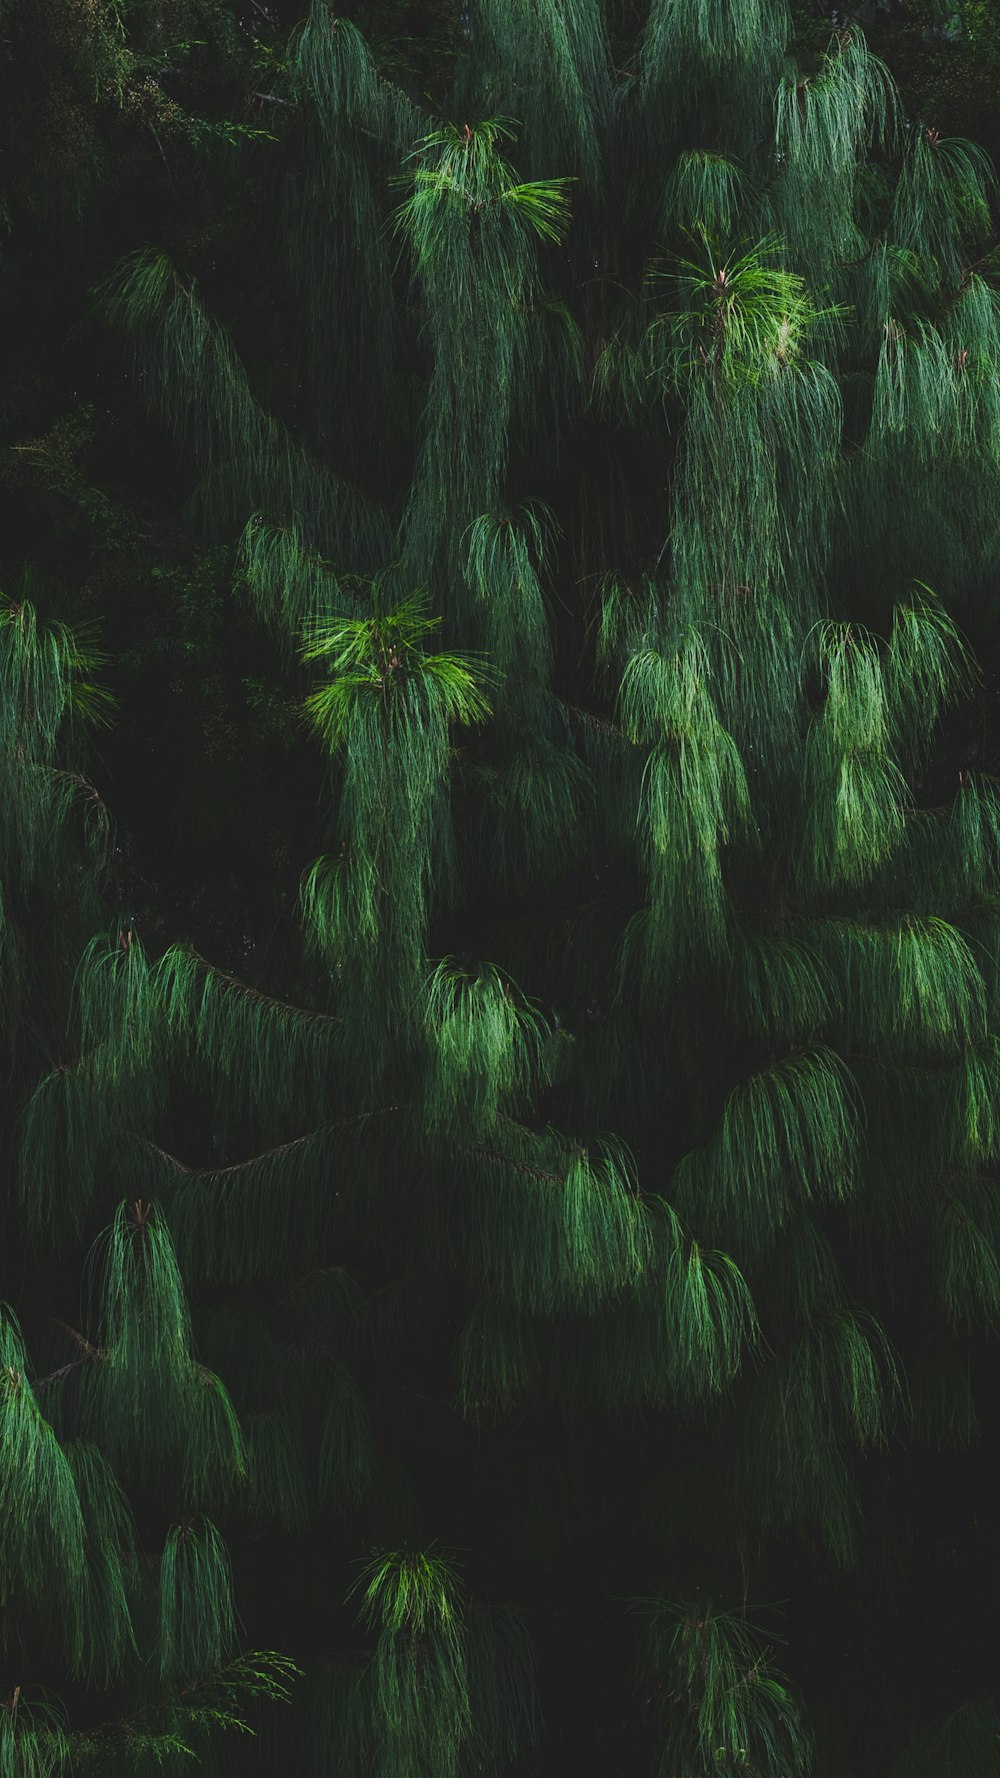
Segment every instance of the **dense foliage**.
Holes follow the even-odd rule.
[[[379,0],[338,11],[325,0],[0,0],[0,292],[9,346],[0,375],[0,1154],[3,1220],[0,1333],[0,1778],[185,1771],[431,1778],[469,1773],[975,1778],[996,1766],[996,1330],[1000,1309],[1000,804],[995,682],[1000,511],[1000,296],[995,277],[996,179],[911,57],[985,57],[990,19],[972,4],[906,20],[898,86],[859,26],[774,0]],[[898,20],[868,8],[879,48]]]

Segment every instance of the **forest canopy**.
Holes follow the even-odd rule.
[[[0,1778],[295,1773],[307,1778],[710,1778],[979,1778],[997,1765],[997,1327],[1000,1316],[1000,290],[996,18],[979,0],[828,7],[755,0],[0,0],[0,981]]]

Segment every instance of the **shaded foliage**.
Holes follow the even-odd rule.
[[[0,1058],[4,1227],[0,1353],[0,1767],[5,1774],[279,1771],[422,1778],[525,1772],[978,1775],[995,1745],[995,1645],[981,1627],[997,1536],[989,1493],[1000,1289],[997,620],[1000,322],[993,252],[997,194],[981,87],[963,111],[947,93],[992,39],[982,7],[935,13],[934,61],[907,59],[931,12],[837,25],[781,0],[375,0],[338,10],[321,0],[0,0],[0,303],[14,350],[0,370]]]

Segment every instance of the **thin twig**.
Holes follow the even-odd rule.
[[[477,1156],[501,1166],[505,1166],[546,1183],[558,1186],[565,1183],[560,1177],[532,1164],[495,1150],[480,1144],[463,1146],[463,1152]]]
[[[32,1381],[32,1389],[37,1390],[62,1379],[78,1368],[95,1360],[100,1360],[107,1356],[106,1350],[92,1345],[82,1333],[58,1317],[51,1317],[52,1322],[67,1332],[76,1344],[82,1348],[83,1355],[78,1359],[67,1363],[51,1373]]]
[[[141,1138],[143,1145],[169,1164],[172,1168],[188,1177],[202,1176],[217,1179],[246,1171],[252,1167],[283,1156],[337,1131],[351,1128],[372,1119],[397,1114],[403,1107],[393,1105],[370,1110],[359,1111],[347,1117],[318,1126],[302,1135],[242,1161],[221,1167],[191,1166],[147,1138]]]

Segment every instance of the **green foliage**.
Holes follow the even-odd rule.
[[[760,1504],[764,1526],[793,1525],[818,1537],[831,1556],[846,1567],[855,1559],[858,1528],[858,1498],[848,1461],[846,1440],[863,1446],[883,1443],[900,1388],[898,1365],[882,1328],[871,1316],[827,1299],[777,1350],[746,1392],[730,1426],[737,1485],[752,1490]]]
[[[251,1704],[289,1702],[294,1682],[302,1677],[302,1670],[287,1656],[269,1650],[238,1657],[119,1722],[73,1733],[68,1739],[74,1769],[100,1774],[111,1763],[125,1773],[182,1769],[190,1761],[211,1767],[212,1748],[221,1735],[254,1735],[248,1709]]]
[[[704,135],[705,122],[724,147],[739,137],[753,139],[775,88],[788,32],[788,16],[784,0],[736,0],[722,12],[708,0],[652,0],[638,46],[634,131],[645,162],[659,170],[684,142],[684,131],[701,125],[698,133]]]
[[[540,570],[551,535],[553,518],[546,509],[526,505],[509,515],[482,514],[469,525],[467,579],[481,606],[488,659],[504,678],[509,698],[522,706],[516,715],[533,722],[544,720],[539,708],[551,668],[552,648]]]
[[[606,22],[599,0],[582,0],[581,4],[566,7],[557,0],[476,0],[469,17],[477,48],[474,69],[480,108],[488,113],[501,106],[524,125],[528,172],[543,175],[557,166],[588,188],[598,189],[602,176],[601,152],[611,120],[612,90],[606,39]]]
[[[172,1219],[178,1230],[187,1269],[198,1277],[233,1281],[260,1277],[293,1278],[301,1271],[332,1221],[337,1221],[335,1195],[327,1192],[333,1165],[339,1168],[364,1125],[353,1119],[346,1124],[326,1124],[280,1145],[224,1167],[194,1168],[159,1149],[149,1153],[149,1164],[156,1167],[163,1196],[169,1200]]]
[[[249,521],[240,542],[240,571],[259,615],[275,626],[280,641],[290,652],[306,627],[331,616],[340,601],[340,590],[334,571],[319,555],[306,549],[296,527],[277,527],[257,516]]]
[[[77,784],[58,770],[57,746],[63,725],[87,721],[100,724],[107,721],[112,704],[109,693],[90,677],[105,659],[94,647],[93,636],[59,622],[41,625],[32,602],[2,598],[0,604],[0,757],[4,761],[0,794],[0,842],[17,890],[24,895],[36,872],[54,866],[60,832],[73,805]]]
[[[213,529],[246,521],[261,507],[287,523],[298,519],[317,534],[327,527],[350,529],[359,559],[384,535],[384,524],[377,510],[292,439],[280,421],[260,406],[231,340],[203,308],[193,287],[184,283],[166,256],[145,248],[128,257],[98,292],[98,303],[110,326],[121,331],[132,352],[136,370],[153,394],[165,425],[194,452],[202,479],[197,499]]]
[[[83,953],[76,980],[76,1009],[83,1050],[101,1086],[113,1088],[149,1063],[158,1037],[159,1009],[153,990],[148,962],[142,947],[130,928],[118,933],[112,944],[94,938]]]
[[[299,1532],[308,1526],[310,1505],[303,1451],[304,1438],[300,1415],[284,1404],[275,1410],[247,1416],[243,1426],[246,1448],[248,1506],[251,1516],[266,1522],[275,1517],[286,1528]]]
[[[989,228],[990,204],[997,194],[996,176],[987,155],[975,144],[956,138],[941,137],[935,129],[913,129],[895,197],[893,216],[894,233],[903,248],[934,264],[939,276],[953,282],[961,275],[964,241],[982,240]]]
[[[739,167],[722,155],[704,150],[688,149],[678,155],[664,190],[663,209],[661,226],[678,229],[703,241],[728,239],[738,215],[743,195],[743,179]]]
[[[939,1289],[948,1317],[953,1325],[974,1324],[981,1319],[992,1326],[1000,1310],[1000,1207],[994,1185],[985,1179],[956,1177],[943,1184],[935,1211],[934,1246],[939,1272]]]
[[[121,1145],[120,1101],[109,1093],[106,1082],[88,1059],[73,1065],[62,1064],[39,1080],[22,1113],[19,1132],[18,1186],[28,1228],[45,1232],[61,1225],[79,1229],[96,1184],[107,1171],[117,1171]],[[74,1160],[70,1173],[72,1189],[68,1189],[66,1160],[69,1155]]]
[[[819,653],[826,675],[826,699],[810,728],[807,745],[805,879],[839,884],[863,881],[886,859],[902,839],[909,800],[905,781],[891,754],[888,703],[877,649],[869,640],[846,631],[826,631]]]
[[[447,885],[450,841],[447,786],[452,724],[467,726],[482,722],[490,712],[481,684],[488,670],[454,653],[427,653],[423,641],[438,627],[420,596],[384,611],[375,587],[372,616],[332,621],[314,628],[304,646],[305,659],[326,662],[329,678],[307,698],[306,713],[328,749],[343,756],[340,796],[341,851],[338,860],[321,859],[306,880],[303,897],[305,918],[318,948],[335,968],[356,958],[366,981],[380,959],[391,956],[400,994],[413,993],[428,902],[443,879]]]
[[[461,1746],[472,1732],[462,1605],[457,1572],[439,1555],[393,1553],[373,1560],[363,1577],[362,1617],[380,1629],[370,1682],[374,1717],[376,1772],[416,1778],[418,1773],[450,1775],[457,1771]]]
[[[77,1440],[66,1447],[66,1457],[73,1474],[82,1509],[85,1544],[85,1559],[73,1635],[73,1663],[75,1672],[93,1683],[106,1685],[120,1676],[137,1650],[128,1595],[134,1586],[137,1557],[136,1536],[125,1495],[97,1446]]]
[[[690,635],[672,655],[647,646],[629,656],[620,690],[622,724],[628,739],[651,748],[646,761],[638,825],[649,877],[651,906],[631,941],[644,944],[644,968],[650,976],[660,965],[670,970],[703,954],[724,951],[727,937],[727,910],[721,851],[733,827],[746,819],[749,798],[744,769],[734,741],[721,724],[712,697],[708,656],[697,635]]]
[[[361,1593],[360,1618],[379,1631],[375,1654],[356,1691],[367,1721],[362,1730],[376,1772],[411,1775],[456,1773],[470,1760],[485,1770],[497,1770],[516,1757],[538,1732],[533,1650],[516,1612],[491,1610],[482,1600],[468,1598],[455,1564],[435,1551],[391,1551],[373,1557],[351,1591]]]
[[[727,1012],[737,1030],[751,1037],[767,1041],[780,1031],[800,1041],[815,1037],[828,1021],[836,983],[824,964],[821,945],[749,928],[736,934],[730,962],[730,997]]]
[[[451,126],[427,134],[411,156],[410,193],[396,212],[395,230],[409,246],[424,296],[432,364],[417,464],[402,528],[403,557],[413,583],[425,581],[452,600],[462,567],[458,544],[476,517],[499,506],[508,449],[507,436],[522,383],[533,368],[532,336],[543,316],[534,312],[541,292],[535,252],[538,242],[558,243],[566,227],[568,202],[564,179],[519,181],[500,151],[513,132],[504,119],[488,119],[475,125]]]
[[[940,1778],[958,1778],[971,1771],[988,1768],[1000,1743],[1000,1715],[994,1702],[988,1698],[973,1698],[962,1704],[944,1723],[914,1736],[912,1745],[893,1767],[893,1778],[920,1778],[932,1772]]]
[[[965,688],[969,668],[953,625],[928,601],[896,608],[890,645],[881,652],[873,638],[853,627],[825,626],[820,635],[818,654],[824,685],[823,705],[813,718],[806,741],[804,882],[860,883],[873,874],[902,843],[912,800],[903,769],[919,766],[927,736],[941,711]]]
[[[428,1127],[465,1136],[492,1131],[502,1110],[512,1115],[522,1109],[543,1069],[544,1043],[548,1034],[546,1022],[491,965],[483,965],[473,978],[446,960],[436,967],[427,988],[426,1026],[432,1061],[423,1100]]]
[[[670,360],[679,379],[709,371],[729,384],[754,383],[796,364],[811,335],[827,316],[810,301],[803,277],[781,265],[782,245],[776,238],[768,238],[741,254],[727,256],[721,263],[706,238],[700,259],[681,259],[675,271],[677,291],[684,306],[671,312],[667,320],[672,341]]]
[[[966,1447],[974,1441],[979,1431],[979,1420],[967,1363],[956,1341],[937,1339],[926,1346],[910,1369],[908,1379],[912,1417],[918,1437],[938,1449],[946,1447]]]
[[[885,1397],[898,1383],[895,1364],[881,1329],[871,1320],[841,1309],[813,1321],[794,1338],[783,1366],[786,1390],[829,1423],[841,1422],[860,1443],[882,1440],[885,1434]]]
[[[1000,803],[995,786],[1000,372],[995,176],[969,125],[914,98],[946,75],[892,82],[893,38],[954,72],[990,34],[971,4],[959,39],[916,0],[903,21],[828,26],[781,0],[375,0],[338,18],[333,0],[0,0],[1,306],[13,350],[0,373],[2,581],[15,595],[0,606],[0,1058],[5,1286],[26,1320],[0,1322],[1,1777],[292,1770],[306,1778],[423,1778],[583,1769],[780,1778],[816,1769],[868,1778],[989,1771],[996,1723],[972,1685],[990,1681],[980,1592],[997,1556],[982,1469],[1000,1305]],[[239,1621],[297,1653],[308,1678],[258,1755],[241,1743],[297,1676],[288,1654],[235,1654]],[[794,1692],[753,1623],[750,1600],[787,1595]],[[622,1594],[659,1585],[634,1683],[622,1651]],[[876,1625],[879,1662],[845,1680],[840,1644],[862,1648]],[[937,1723],[906,1745],[918,1692]]]
[[[835,33],[815,72],[805,73],[800,64],[789,61],[776,95],[775,141],[784,171],[771,205],[776,224],[799,239],[811,265],[848,289],[844,265],[864,256],[864,241],[856,217],[866,151],[894,154],[901,127],[899,100],[888,70],[871,52],[860,32]]]
[[[846,1047],[888,1058],[956,1056],[985,1037],[986,1017],[983,979],[971,949],[961,934],[942,920],[911,918],[904,927],[891,928],[827,920],[808,928],[809,942],[837,985],[838,1023]]]
[[[310,695],[307,706],[310,719],[332,752],[347,744],[355,726],[367,728],[377,719],[392,738],[399,707],[424,727],[452,722],[471,724],[483,720],[490,710],[466,663],[454,655],[425,653],[420,644],[439,622],[426,616],[425,603],[416,597],[390,611],[362,619],[334,621],[311,629],[303,652],[305,659],[329,662],[330,682]]]
[[[83,1577],[85,1525],[71,1465],[52,1428],[43,1415],[26,1373],[26,1356],[18,1325],[7,1309],[0,1323],[0,1387],[2,1399],[0,1426],[0,1501],[6,1530],[1,1573],[3,1602],[25,1595],[36,1611],[44,1599],[73,1597]],[[12,1747],[21,1734],[34,1738],[33,1717],[27,1711],[23,1731],[11,1717],[4,1726]],[[49,1746],[44,1732],[40,1734],[39,1747]]]
[[[540,1738],[541,1726],[536,1690],[537,1659],[523,1620],[513,1608],[491,1609],[483,1601],[472,1599],[466,1621],[467,1635],[466,1660],[471,1706],[470,1753],[476,1764],[488,1770],[502,1769]]]
[[[169,1232],[157,1204],[138,1200],[120,1206],[104,1239],[100,1300],[101,1348],[90,1354],[85,1373],[86,1422],[99,1432],[102,1446],[110,1451],[121,1468],[148,1479],[164,1461],[182,1459],[186,1488],[198,1499],[209,1486],[225,1486],[245,1469],[242,1436],[223,1383],[194,1358],[187,1300]]]
[[[666,1304],[668,1344],[673,1385],[679,1398],[708,1396],[719,1393],[736,1376],[746,1347],[757,1337],[756,1312],[747,1286],[734,1262],[725,1253],[702,1253],[696,1241],[686,1249],[679,1241],[667,1264]]]
[[[709,1770],[738,1771],[761,1778],[777,1770],[803,1775],[811,1768],[812,1746],[793,1693],[769,1656],[767,1640],[744,1617],[706,1600],[685,1606],[657,1597],[638,1603],[644,1617],[642,1659],[646,1673],[656,1688],[661,1709],[676,1700],[679,1710],[665,1709],[667,1727],[660,1767],[661,1773],[676,1772],[692,1777]]]
[[[461,1330],[456,1356],[458,1379],[458,1397],[463,1414],[470,1419],[486,1416],[506,1417],[520,1400],[527,1396],[540,1371],[537,1332],[529,1318],[505,1303],[487,1298],[473,1307]]]
[[[465,1249],[465,1263],[475,1283],[483,1283],[520,1308],[537,1314],[573,1308],[591,1312],[639,1280],[650,1257],[650,1233],[643,1206],[635,1191],[629,1158],[617,1143],[606,1140],[586,1148],[561,1142],[552,1131],[541,1137],[505,1119],[492,1142],[463,1144],[454,1187],[476,1212],[457,1234]]]
[[[158,1658],[161,1677],[185,1678],[221,1667],[234,1639],[232,1587],[228,1557],[217,1530],[206,1518],[170,1528],[160,1562],[160,1598],[158,1644]]]
[[[360,1615],[363,1621],[396,1634],[406,1631],[440,1630],[445,1635],[455,1635],[460,1611],[460,1584],[456,1568],[444,1557],[427,1552],[406,1553],[389,1552],[373,1559],[352,1589],[362,1593]]]
[[[684,1157],[674,1175],[671,1194],[682,1216],[723,1240],[736,1242],[738,1251],[758,1252],[770,1243],[798,1204],[845,1198],[854,1187],[858,1134],[857,1098],[848,1071],[832,1051],[820,1048],[790,1056],[753,1076],[732,1092],[707,1143]]]
[[[284,1104],[313,1106],[321,1093],[338,1024],[331,1016],[283,1002],[216,968],[192,950],[177,945],[166,952],[157,964],[152,991],[154,1003],[166,1029],[194,1065],[199,1077],[208,1069],[230,1085],[242,1109],[259,1103],[266,1092],[277,1090]]]
[[[396,87],[381,79],[364,38],[349,18],[336,18],[324,0],[314,0],[292,52],[293,77],[305,109],[310,152],[290,193],[289,263],[309,345],[309,375],[314,387],[312,422],[317,438],[349,453],[379,450],[372,419],[384,403],[394,401],[390,370],[400,342],[396,315],[383,296],[392,279],[391,257],[379,194],[399,152],[409,149],[427,126],[423,117]],[[340,352],[329,352],[326,344],[331,315],[336,315]],[[324,216],[325,230],[317,234],[315,216]],[[365,400],[356,399],[359,387],[365,390]]]
[[[319,1480],[321,1496],[340,1506],[364,1498],[370,1490],[375,1464],[375,1452],[372,1428],[365,1400],[356,1382],[341,1365],[334,1365],[327,1391],[327,1404],[323,1422],[319,1458]]]
[[[32,1699],[17,1686],[9,1698],[0,1703],[0,1770],[5,1778],[59,1778],[65,1770],[70,1749],[63,1716],[57,1707],[43,1698]]]

